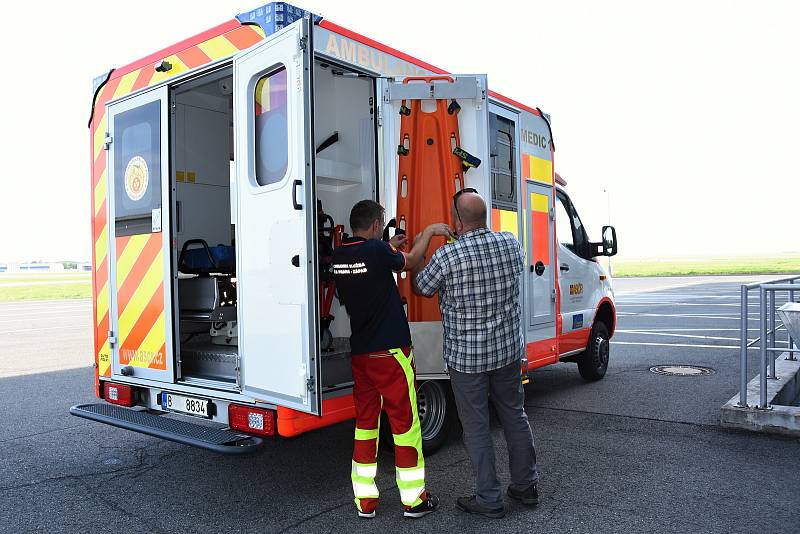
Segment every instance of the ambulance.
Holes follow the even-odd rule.
[[[521,381],[536,367],[574,361],[585,380],[599,380],[606,372],[616,317],[611,279],[597,259],[617,253],[615,228],[603,227],[600,242],[592,242],[554,167],[554,145],[549,115],[489,90],[483,74],[452,74],[289,4],[278,2],[260,7],[95,79],[89,126],[91,162],[95,392],[103,402],[72,406],[72,415],[222,453],[241,454],[258,450],[266,439],[295,436],[354,418],[349,346],[349,320],[330,275],[330,254],[349,230],[349,210],[359,199],[374,199],[386,207],[386,238],[400,231],[412,236],[430,222],[449,222],[453,193],[467,187],[475,188],[492,207],[487,225],[518,237],[527,259],[520,294],[526,353],[521,366]],[[406,273],[397,279],[410,321],[416,365],[419,409],[425,451],[433,451],[459,426],[442,353],[442,324],[436,303],[411,294]]]

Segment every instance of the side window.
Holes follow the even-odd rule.
[[[557,202],[556,223],[556,229],[559,242],[578,256],[583,256],[587,249],[588,238],[581,221],[571,201],[563,193],[559,192],[557,196],[559,202]]]
[[[558,201],[556,204],[556,230],[558,241],[564,246],[574,253],[575,253],[575,248],[571,222],[571,217],[567,208],[565,205],[565,199],[561,195],[557,195]]]
[[[117,235],[126,235],[150,233],[152,229],[152,211],[161,207],[161,105],[160,101],[154,101],[115,115],[114,119],[114,157],[115,221]]]
[[[515,129],[513,121],[491,113],[490,118],[490,148],[492,183],[492,198],[494,207],[516,211],[516,162],[514,140]]]
[[[573,203],[570,200],[571,225],[575,243],[576,250],[578,255],[585,256],[587,252],[588,238],[587,234],[584,228]]]
[[[287,72],[285,66],[260,78],[256,85],[254,97],[255,101],[255,169],[256,181],[259,186],[263,186],[279,182],[283,179],[287,171],[289,150],[288,141],[287,92]]]

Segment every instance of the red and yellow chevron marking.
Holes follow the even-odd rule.
[[[108,102],[203,65],[232,55],[257,43],[265,37],[263,31],[257,26],[241,26],[235,21],[230,21],[205,33],[181,42],[169,49],[144,59],[131,68],[123,68],[101,88],[97,96],[91,127],[90,142],[92,169],[92,210],[93,276],[95,361],[97,365],[95,385],[99,392],[99,377],[111,377],[111,353],[108,341],[109,321],[109,265],[108,255],[109,235],[107,199],[107,162],[103,144],[107,127],[106,106]],[[153,289],[144,304],[139,296],[139,286],[133,287],[132,281],[138,278],[143,285],[148,276],[154,276],[149,269],[159,262],[152,260],[141,272],[136,261],[137,274],[125,288],[118,284],[118,289],[125,291],[127,305],[140,306],[144,324],[153,319],[146,334],[134,319],[132,310],[125,316],[120,305],[120,323],[124,317],[127,326],[126,347],[137,346],[141,350],[148,350],[154,354],[165,354],[163,339],[165,335],[163,301],[163,289]],[[162,60],[168,60],[173,66],[167,73],[157,73],[153,67]],[[161,293],[161,311],[154,319],[152,301],[158,300],[155,293]],[[136,248],[139,239],[122,238],[127,246],[132,239]],[[117,243],[117,253],[123,253],[126,248]],[[147,287],[143,286],[141,292],[146,293]],[[134,274],[132,265],[128,275]],[[163,269],[159,276],[163,282]],[[156,239],[161,242],[160,234]],[[138,238],[149,238],[145,235]]]
[[[164,325],[164,271],[162,233],[153,233],[116,238],[116,274],[119,354],[120,364],[164,370],[166,366],[166,331]]]

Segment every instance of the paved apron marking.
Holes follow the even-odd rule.
[[[22,330],[2,331],[0,333],[4,334],[23,333],[28,332],[47,331],[59,329],[74,329],[83,325],[71,326],[55,326],[47,328],[26,329]]]
[[[738,328],[647,328],[645,329],[636,329],[636,331],[661,332],[667,332],[676,331],[680,332],[685,331],[707,331],[711,332],[728,331],[734,331],[738,332],[741,330]],[[758,328],[749,328],[748,331],[754,331],[758,332],[761,330]],[[627,330],[621,330],[617,329],[615,332],[629,331]]]
[[[649,346],[681,347],[686,348],[702,348],[725,349],[734,349],[738,350],[741,348],[737,345],[730,346],[726,345],[716,345],[694,344],[663,343],[639,342],[611,341],[611,344],[624,345]],[[750,347],[749,350],[758,350],[758,347]]]
[[[651,332],[640,330],[617,330],[614,332],[642,335],[649,335],[684,338],[718,340],[726,340],[739,341],[740,338],[736,337],[728,337],[706,336],[698,335],[680,334],[661,332]],[[748,342],[753,340],[748,338]]]
[[[740,317],[736,314],[719,314],[715,315],[711,314],[661,314],[639,313],[631,313],[619,312],[617,316],[642,317],[676,317],[693,318],[716,319],[734,320],[739,321]]]

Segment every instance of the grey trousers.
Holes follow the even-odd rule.
[[[520,364],[516,362],[498,369],[481,373],[463,373],[449,368],[451,383],[458,411],[463,427],[463,439],[475,473],[477,501],[484,506],[493,507],[503,506],[501,487],[496,474],[494,446],[490,432],[488,401],[490,396],[503,427],[508,449],[511,482],[522,487],[527,487],[538,481],[533,436],[524,407],[524,392],[520,374]]]

